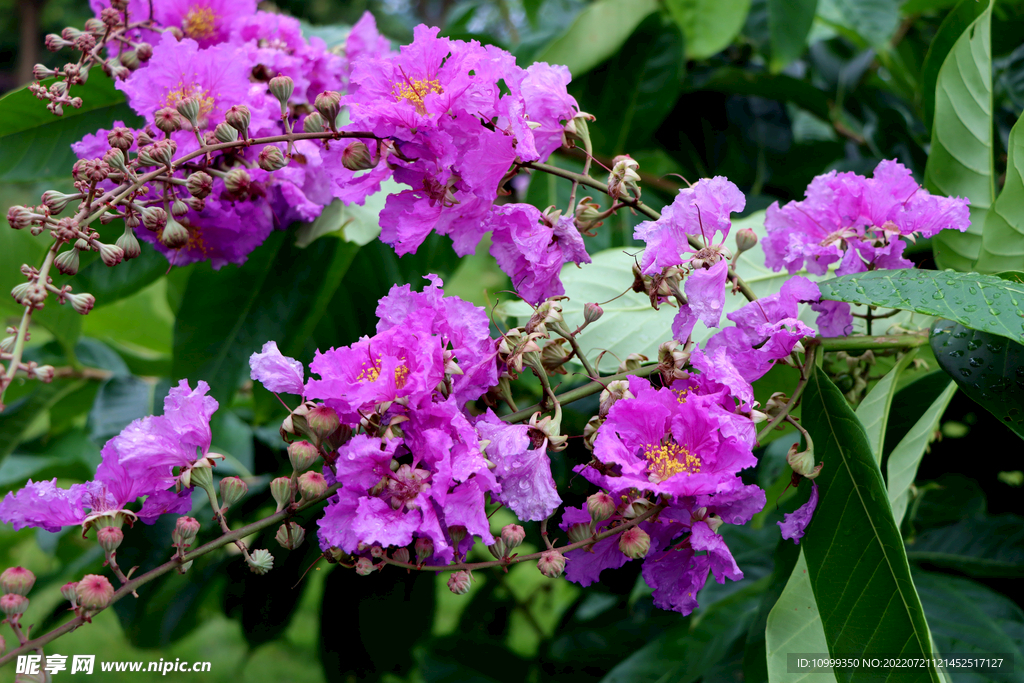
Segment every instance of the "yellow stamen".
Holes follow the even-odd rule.
[[[165,107],[176,108],[178,104],[189,97],[193,97],[198,101],[200,108],[198,119],[206,119],[214,107],[215,101],[206,90],[195,84],[190,84],[186,85],[184,81],[180,81],[176,88],[168,91],[165,98]]]
[[[701,471],[701,463],[700,458],[692,454],[686,449],[673,442],[649,446],[643,452],[648,462],[649,479],[655,483],[664,481],[679,473],[695,474]]]
[[[186,14],[182,24],[183,31],[187,37],[195,39],[205,39],[210,37],[216,32],[217,16],[209,7],[203,6],[190,8]]]
[[[425,97],[431,93],[436,93],[441,94],[443,90],[438,80],[422,79],[417,79],[404,82],[394,83],[392,87],[392,92],[396,101],[407,100],[414,104],[417,111],[421,114],[426,114],[425,110],[424,101]]]

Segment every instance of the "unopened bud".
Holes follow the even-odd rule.
[[[336,129],[336,121],[340,112],[340,101],[341,97],[339,93],[331,91],[325,91],[316,97],[314,105],[322,117],[325,123],[332,131]]]
[[[434,545],[432,539],[425,537],[418,537],[414,544],[414,548],[416,555],[418,564],[422,564],[428,561],[434,554]]]
[[[225,115],[225,121],[242,135],[243,139],[248,137],[248,128],[250,123],[251,117],[249,110],[245,105],[234,105],[228,109]]]
[[[183,550],[189,547],[194,543],[200,527],[200,523],[196,519],[186,516],[182,516],[177,519],[175,528],[172,534],[172,546]]]
[[[134,135],[130,129],[123,127],[115,127],[107,134],[108,143],[114,148],[126,151],[131,147],[134,142]]]
[[[153,48],[151,44],[144,42],[138,43],[135,51],[138,58],[141,62],[147,62],[152,56],[153,52]]]
[[[813,446],[809,446],[806,450],[800,451],[798,443],[792,445],[787,454],[786,459],[793,472],[809,479],[813,479],[817,477],[822,467],[822,464],[815,466],[815,460],[813,452]]]
[[[635,398],[629,389],[629,384],[628,380],[616,380],[609,383],[601,393],[599,397],[599,416],[606,417],[611,408],[618,400],[624,399]]]
[[[156,111],[154,115],[154,125],[161,131],[168,134],[178,131],[182,128],[182,119],[176,110],[169,107],[165,107]]]
[[[359,576],[367,576],[377,569],[376,567],[370,558],[362,557],[357,559],[354,567],[356,572]]]
[[[0,611],[9,618],[15,618],[23,614],[29,604],[29,599],[19,594],[9,593],[0,597]]]
[[[650,548],[650,536],[643,530],[636,526],[622,533],[619,540],[619,549],[628,557],[632,559],[640,559],[646,556]]]
[[[198,171],[190,174],[186,181],[186,188],[191,196],[198,198],[205,198],[212,192],[213,180],[210,175],[202,171]]]
[[[245,170],[236,168],[228,172],[224,181],[226,190],[231,194],[240,195],[248,191],[251,184],[251,177]]]
[[[619,373],[629,372],[638,370],[648,359],[645,355],[638,353],[632,353],[627,355],[626,359],[620,363],[618,370]]]
[[[503,527],[501,534],[501,538],[507,550],[511,550],[519,546],[525,538],[526,532],[522,526],[515,524],[510,524]]]
[[[393,560],[399,562],[409,564],[411,556],[408,548],[403,547],[394,551],[392,557]]]
[[[49,190],[44,192],[41,198],[42,203],[48,208],[52,216],[61,213],[66,207],[71,200],[78,197],[75,195],[70,195],[54,190]]]
[[[116,242],[116,246],[122,249],[124,253],[124,259],[129,260],[135,258],[141,255],[141,247],[134,233],[134,229],[126,225],[123,233]]]
[[[180,198],[175,198],[171,205],[171,215],[175,218],[179,219],[185,216],[189,211],[189,206]]]
[[[269,145],[261,150],[258,156],[257,162],[260,168],[269,172],[273,172],[282,169],[288,165],[288,161],[277,146]]]
[[[466,527],[461,525],[454,525],[449,527],[449,535],[455,548],[458,548],[462,540],[466,538],[468,531]]]
[[[260,549],[253,551],[250,555],[251,559],[247,558],[247,563],[251,571],[259,575],[265,575],[273,568],[274,558],[268,550],[264,549]]]
[[[287,449],[289,460],[294,470],[301,473],[308,469],[315,463],[319,456],[319,452],[315,446],[307,441],[298,441],[289,445]]]
[[[737,254],[751,249],[758,244],[758,238],[755,232],[749,228],[743,228],[737,232],[736,236]]]
[[[78,272],[80,265],[80,261],[79,250],[72,248],[61,253],[55,258],[54,263],[60,272],[67,275],[74,275]]]
[[[282,107],[283,112],[287,104],[292,95],[294,88],[294,82],[289,76],[278,76],[271,79],[268,84],[270,92],[278,99]]]
[[[578,523],[570,526],[567,531],[568,538],[573,543],[577,543],[591,539],[593,536],[594,531],[592,523]]]
[[[616,506],[613,498],[605,492],[597,492],[588,497],[587,502],[587,509],[594,523],[606,520],[614,514]]]
[[[86,315],[91,311],[95,304],[95,298],[92,294],[84,293],[74,294],[76,293],[67,293],[65,298],[71,305],[74,310],[81,315]]]
[[[189,122],[193,128],[198,128],[198,123],[197,119],[200,112],[200,104],[197,98],[193,97],[187,97],[179,102],[176,107],[177,112]]]
[[[167,247],[171,249],[178,249],[187,245],[189,241],[189,232],[182,224],[172,218],[168,217],[166,224],[160,235],[160,241]]]
[[[308,471],[298,477],[298,485],[300,494],[303,500],[307,501],[316,499],[324,495],[328,488],[326,480],[321,473],[313,471]]]
[[[323,118],[321,116],[318,112],[312,112],[303,119],[303,131],[306,133],[320,133],[325,130]]]
[[[35,64],[33,67],[33,78],[38,81],[41,81],[47,78],[54,76],[56,72],[42,64]]]
[[[124,536],[122,530],[116,527],[110,526],[97,529],[97,540],[101,548],[107,553],[114,552],[122,543]]]
[[[305,538],[305,530],[300,526],[292,522],[281,525],[275,535],[275,540],[284,548],[288,550],[293,550],[301,546]]]
[[[309,411],[306,417],[308,427],[310,431],[320,443],[321,442],[331,436],[340,426],[340,421],[336,412],[331,408],[323,404],[319,404]]]
[[[584,305],[584,319],[587,324],[593,323],[600,319],[603,314],[603,309],[596,303],[588,303]]]
[[[10,593],[27,596],[34,585],[36,578],[34,574],[29,570],[19,566],[6,569],[0,576],[0,588],[5,594]]]
[[[237,477],[225,477],[220,480],[219,485],[222,509],[228,508],[234,505],[242,499],[248,492],[248,486],[243,480]]]
[[[55,368],[51,365],[40,365],[31,370],[30,368],[29,377],[37,379],[45,383],[48,383],[52,381],[55,375]]]
[[[233,142],[238,139],[239,134],[237,129],[226,123],[222,122],[215,127],[214,131],[214,135],[217,141],[221,143],[228,143]]]
[[[292,500],[292,494],[290,478],[286,477],[279,477],[272,480],[270,487],[273,498],[277,506],[276,511],[280,511],[290,504]]]
[[[347,146],[342,155],[342,165],[347,169],[354,171],[367,170],[375,167],[376,163],[373,159],[367,146],[362,141],[356,141]]]
[[[451,574],[447,583],[449,590],[456,595],[463,595],[469,592],[471,581],[471,575],[466,571],[462,570]]]
[[[153,232],[158,232],[166,226],[168,217],[166,212],[163,208],[157,207],[144,207],[141,212],[143,225],[149,230]]]
[[[557,578],[562,575],[565,567],[565,558],[561,553],[555,550],[549,550],[544,552],[538,561],[538,569],[545,577],[552,578]]]
[[[114,594],[114,588],[105,576],[91,574],[83,577],[76,586],[77,600],[79,605],[87,610],[94,611],[102,610],[110,604]]]
[[[77,607],[77,582],[68,582],[61,587],[61,593],[63,597]]]
[[[101,243],[99,249],[101,258],[104,264],[110,267],[117,265],[124,259],[124,251],[119,247],[115,245]]]
[[[117,58],[121,65],[122,65],[130,71],[135,71],[141,67],[141,62],[135,50],[123,50]]]

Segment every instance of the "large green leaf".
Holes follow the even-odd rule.
[[[24,182],[70,176],[72,164],[78,159],[69,146],[88,133],[92,133],[101,128],[110,128],[114,120],[122,120],[133,127],[139,120],[125,102],[125,96],[115,88],[111,80],[97,68],[92,70],[86,84],[72,87],[71,95],[83,97],[83,106],[78,109],[65,106],[63,116],[57,118],[47,110],[45,103],[37,99],[25,88],[18,89],[0,99],[0,182]]]
[[[112,268],[105,265],[99,257],[95,258],[81,269],[76,276],[68,281],[76,292],[88,292],[96,298],[96,308],[102,307],[131,296],[142,290],[165,274],[169,268],[167,258],[146,244],[139,257],[122,263]]]
[[[909,269],[897,270],[883,270],[845,276],[819,283],[823,299],[910,310],[951,320],[971,328],[1017,341],[1024,341],[1024,284],[990,275]]]
[[[910,487],[913,483],[921,460],[937,429],[941,418],[956,391],[956,384],[950,381],[948,386],[932,404],[894,449],[887,460],[887,483],[889,500],[892,507],[894,520],[898,526],[902,523],[907,508]]]
[[[62,399],[86,385],[87,380],[77,379],[59,379],[47,384],[41,384],[28,395],[6,407],[0,418],[0,462],[19,445],[30,437],[39,435],[38,431],[33,433],[38,421],[46,419],[48,410]]]
[[[930,151],[925,170],[924,184],[931,191],[944,195],[970,198],[971,225],[966,233],[947,230],[936,236],[933,243],[936,261],[940,268],[950,267],[962,271],[971,270],[980,255],[982,230],[986,215],[995,200],[992,107],[991,11],[990,0],[985,0],[987,7],[958,39],[942,63],[936,83],[935,107]]]
[[[945,18],[930,43],[922,66],[920,94],[924,124],[930,130],[934,119],[936,84],[942,64],[958,39],[979,16],[986,9],[987,5],[977,0],[961,0]],[[921,11],[915,8],[909,11],[914,12]],[[907,3],[903,10],[908,12]]]
[[[813,114],[825,122],[830,122],[830,107],[828,95],[822,90],[810,83],[784,74],[767,74],[761,71],[747,70],[735,67],[728,66],[716,69],[705,74],[694,74],[687,83],[689,90],[704,90],[742,95],[752,95],[794,104]]]
[[[804,555],[802,550],[781,595],[769,615],[766,628],[768,678],[771,683],[798,683],[802,681],[826,682],[836,680],[834,674],[808,673],[789,673],[788,654],[792,652],[827,653],[828,647],[811,584]]]
[[[800,548],[789,540],[778,538],[773,558],[773,568],[769,585],[761,596],[761,603],[757,614],[751,622],[744,645],[743,670],[744,681],[768,681],[766,626],[770,613],[781,596],[800,554]]]
[[[877,47],[883,47],[895,33],[899,23],[899,6],[902,0],[833,0],[831,4],[836,16],[823,18],[833,20],[838,25],[851,31],[866,45]]]
[[[950,525],[928,529],[907,543],[908,558],[912,561],[946,568],[972,576],[986,578],[1024,578],[1024,519],[1016,515],[1008,514],[992,516],[978,513]]]
[[[893,398],[898,386],[898,381],[903,371],[913,358],[914,353],[908,353],[877,383],[857,407],[856,414],[864,428],[877,463],[881,462],[887,425]]]
[[[824,466],[816,481],[821,495],[814,516],[801,543],[829,651],[835,656],[866,656],[876,654],[927,657],[931,654],[927,622],[912,580],[903,542],[889,506],[882,477],[863,428],[838,388],[818,369],[811,376],[804,394],[802,420],[815,443],[815,454]],[[937,673],[918,669],[894,671],[887,681],[940,681]],[[864,670],[839,671],[842,680],[854,681],[869,680],[876,673]]]
[[[1007,168],[1003,188],[985,219],[980,255],[975,268],[981,272],[992,273],[1011,270],[1024,270],[1024,122],[1022,116],[1010,131],[1007,148]]]
[[[770,43],[770,71],[777,73],[802,54],[806,45],[808,35],[811,29],[818,4],[817,0],[767,0]]]
[[[750,8],[750,0],[666,0],[666,7],[686,38],[686,56],[691,59],[706,59],[726,48],[740,32]]]
[[[993,414],[1004,424],[1024,439],[1024,345],[947,321],[939,321],[932,329],[930,344],[939,364],[970,398]]]
[[[658,9],[656,0],[636,0],[627,4],[616,0],[597,0],[581,12],[565,32],[546,47],[535,57],[535,61],[567,65],[574,76],[582,75],[616,53],[643,20]]]

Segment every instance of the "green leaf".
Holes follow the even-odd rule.
[[[118,434],[134,420],[151,414],[151,386],[137,377],[129,376],[113,377],[104,382],[99,391],[89,415],[90,431],[91,438],[98,443],[103,443],[109,438]]]
[[[958,39],[942,63],[936,83],[935,107],[930,150],[925,170],[924,183],[929,190],[942,195],[966,197],[970,199],[971,226],[965,234],[947,229],[935,237],[933,243],[936,262],[940,268],[950,267],[962,271],[970,271],[980,255],[982,230],[986,215],[995,200],[992,105],[991,5],[986,1],[986,8]]]
[[[114,87],[113,81],[96,68],[91,71],[86,85],[72,87],[70,95],[83,97],[83,106],[78,109],[65,106],[63,116],[56,117],[46,109],[46,103],[37,99],[24,87],[10,93],[0,99],[0,182],[24,182],[70,176],[72,164],[78,159],[69,146],[88,133],[93,133],[100,128],[110,128],[114,120],[124,120],[128,126],[140,125],[138,118],[125,102],[125,96]]]
[[[783,74],[767,74],[762,71],[747,70],[734,67],[724,67],[714,70],[705,75],[696,74],[688,80],[687,89],[693,91],[711,91],[742,95],[752,95],[785,102],[789,102],[806,110],[825,122],[831,123],[829,100],[826,93],[808,82]]]
[[[946,388],[892,451],[887,462],[887,483],[889,500],[892,507],[894,520],[898,526],[902,523],[908,504],[909,490],[915,479],[920,462],[938,427],[941,418],[956,391],[956,383],[950,382]]]
[[[769,614],[766,629],[768,676],[769,683],[797,683],[801,681],[836,681],[834,674],[810,673],[788,673],[788,653],[796,651],[810,653],[824,653],[829,651],[810,580],[804,554],[802,550],[781,595]]]
[[[899,10],[900,0],[833,0],[833,4],[841,19],[840,24],[850,29],[868,45],[882,48],[890,39],[897,29],[899,22]]]
[[[897,388],[900,375],[914,357],[915,353],[908,353],[877,383],[857,407],[856,414],[864,428],[877,463],[881,463],[884,442],[891,405]]]
[[[75,292],[88,292],[96,298],[95,308],[100,308],[129,297],[146,288],[166,273],[169,268],[167,258],[156,250],[146,245],[139,257],[122,263],[112,268],[105,265],[99,257],[95,258],[68,281]]]
[[[744,645],[743,676],[746,681],[768,681],[766,626],[770,613],[781,596],[800,554],[800,548],[789,540],[778,538],[775,547],[772,573],[769,585],[762,595],[758,613],[751,622]]]
[[[846,276],[818,283],[823,299],[909,310],[945,318],[971,328],[1002,336],[1015,341],[1024,341],[1024,284],[989,275],[912,269],[874,271]]]
[[[969,329],[948,321],[939,321],[932,329],[930,344],[939,364],[968,396],[995,416],[1018,435],[1024,438],[1024,385],[1021,380],[1024,375],[1024,346],[991,334]]]
[[[829,651],[836,656],[864,656],[875,654],[927,657],[931,654],[927,623],[912,580],[901,536],[893,519],[882,478],[863,427],[837,387],[817,368],[810,378],[804,394],[802,420],[815,444],[815,453],[824,466],[816,481],[821,495],[814,516],[801,542]],[[918,669],[895,671],[888,681],[940,681],[937,673]],[[859,670],[851,673],[849,681],[869,680],[874,672]]]
[[[6,407],[0,418],[0,462],[15,450],[17,446],[31,436],[34,428],[40,419],[44,420],[48,417],[47,412],[50,408],[63,398],[85,386],[87,380],[58,379],[48,384],[42,384],[28,395]]]
[[[705,59],[714,55],[728,47],[739,33],[743,26],[750,8],[750,0],[666,0],[666,7],[686,38],[686,56],[690,59]]]
[[[960,0],[954,9],[946,16],[929,45],[922,67],[920,96],[925,126],[930,130],[933,123],[935,104],[936,84],[942,64],[958,39],[986,8],[986,4],[975,0]],[[914,0],[903,5],[904,12],[919,13],[923,9],[909,6]]]
[[[971,576],[982,578],[1024,578],[1024,519],[1014,514],[994,515],[976,514],[951,525],[926,530],[907,543],[907,554],[911,561],[950,569]]]
[[[401,190],[402,186],[390,178],[381,182],[381,190],[368,197],[363,205],[354,204],[346,206],[340,200],[336,200],[325,207],[319,217],[311,223],[302,224],[296,231],[296,245],[301,248],[307,247],[315,240],[327,235],[334,235],[359,246],[363,246],[374,240],[380,234],[379,215],[383,209],[388,196]]]
[[[616,0],[597,0],[579,14],[565,33],[553,41],[535,57],[535,61],[566,65],[574,76],[580,76],[616,53],[642,21],[649,15],[656,11],[658,6],[656,0],[637,0],[626,3]]]
[[[770,70],[774,73],[778,73],[802,54],[806,46],[807,38],[812,26],[818,4],[817,0],[767,0],[770,43]]]
[[[992,273],[1011,270],[1024,270],[1024,115],[1013,126],[1009,135],[1007,147],[1007,166],[1004,185],[991,210],[986,215],[979,259],[975,267],[981,272]]]

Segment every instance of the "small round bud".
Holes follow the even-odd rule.
[[[247,559],[247,563],[251,571],[259,575],[265,575],[273,568],[274,558],[268,550],[264,549],[260,549],[253,551],[250,555],[251,559]]]
[[[305,530],[297,524],[293,523],[281,524],[275,535],[275,539],[285,550],[293,550],[301,546],[305,538]]]
[[[27,596],[34,585],[36,578],[32,571],[19,566],[6,569],[0,576],[0,588],[5,594],[10,593]]]
[[[327,491],[328,487],[327,483],[324,477],[320,472],[310,471],[304,473],[298,477],[298,488],[303,500],[313,500],[319,498]]]
[[[16,205],[9,208],[7,215],[7,219],[9,224],[12,229],[19,230],[32,225],[36,219],[35,215],[28,207]]]
[[[248,137],[247,133],[251,118],[249,109],[244,105],[234,105],[227,110],[225,117],[225,121],[236,130],[245,138]]]
[[[306,133],[322,133],[325,129],[324,122],[322,116],[317,112],[312,112],[303,119],[303,131]]]
[[[270,91],[278,100],[282,107],[282,111],[286,107],[288,102],[292,95],[294,88],[294,82],[289,76],[277,76],[270,80],[268,86]]]
[[[129,173],[126,161],[126,153],[117,148],[112,148],[104,154],[103,161],[109,168],[118,171],[123,174]]]
[[[124,251],[119,247],[115,245],[105,244],[100,243],[100,249],[99,249],[101,258],[104,264],[110,267],[117,265],[124,259]]]
[[[117,58],[121,65],[130,71],[134,71],[140,68],[142,63],[135,50],[124,50]]]
[[[95,298],[92,294],[84,293],[76,294],[72,293],[68,293],[65,297],[75,311],[81,315],[86,315],[91,311],[95,304]]]
[[[161,131],[168,134],[178,131],[182,128],[182,118],[177,111],[169,107],[165,107],[156,111],[154,115],[154,125]]]
[[[121,544],[124,537],[122,530],[112,526],[108,526],[97,529],[97,540],[102,549],[107,553],[113,553]]]
[[[0,610],[9,618],[16,617],[24,613],[29,604],[29,599],[19,594],[9,593],[0,597]]]
[[[154,232],[158,232],[164,228],[167,224],[168,217],[166,212],[163,208],[157,207],[146,207],[142,209],[142,221],[144,226],[149,230]]]
[[[331,436],[340,427],[340,421],[336,412],[331,408],[325,405],[321,404],[310,410],[306,417],[308,427],[313,435],[321,442]]]
[[[453,544],[457,549],[462,540],[466,538],[468,532],[466,527],[461,525],[454,525],[449,527],[449,534]]]
[[[590,324],[595,322],[602,317],[603,313],[601,306],[596,303],[588,303],[584,305],[584,319],[587,324]]]
[[[258,156],[257,162],[260,168],[269,172],[273,172],[282,169],[288,165],[288,160],[277,146],[269,145],[261,150]]]
[[[182,516],[177,519],[175,528],[172,534],[172,546],[183,550],[189,547],[193,544],[200,529],[200,523],[194,518],[186,516]]]
[[[84,52],[90,52],[96,45],[96,39],[92,34],[83,32],[74,39],[74,47],[78,50]]]
[[[583,523],[578,523],[570,526],[567,531],[568,538],[573,543],[577,543],[591,539],[594,534],[593,524]]]
[[[52,216],[61,213],[66,207],[71,200],[78,197],[75,195],[70,195],[54,190],[49,190],[44,192],[41,198],[42,203],[48,208]]]
[[[213,181],[212,177],[208,174],[202,171],[198,171],[190,174],[186,181],[186,188],[192,197],[205,198],[212,192]]]
[[[432,539],[425,537],[420,537],[415,540],[414,547],[418,564],[422,564],[428,561],[434,554],[434,545]]]
[[[247,192],[251,183],[251,178],[245,170],[236,168],[229,171],[224,181],[226,190],[231,194],[240,195]]]
[[[367,576],[377,569],[370,558],[361,557],[356,560],[355,568],[356,573],[360,576]]]
[[[189,207],[181,198],[175,198],[171,205],[171,215],[175,218],[181,218],[189,212]]]
[[[136,258],[141,255],[141,247],[134,233],[134,229],[126,225],[124,232],[118,239],[115,244],[123,250],[125,260]]]
[[[177,149],[177,143],[171,139],[166,139],[156,142],[152,147],[151,156],[158,164],[165,165],[170,164]]]
[[[815,460],[813,450],[813,446],[809,446],[806,450],[800,451],[798,443],[792,445],[787,454],[786,458],[787,462],[795,474],[803,476],[809,479],[813,479],[817,477],[820,472],[823,463],[815,466]]]
[[[77,605],[77,582],[68,582],[61,587],[61,593],[63,597],[74,605]]]
[[[99,575],[87,575],[78,582],[76,589],[79,606],[91,611],[98,611],[108,607],[114,595],[114,588],[106,577]]]
[[[289,460],[294,470],[301,473],[310,468],[319,456],[319,452],[315,446],[307,441],[298,441],[289,445],[287,449]]]
[[[52,381],[55,375],[55,368],[50,365],[39,365],[33,369],[30,365],[29,377],[37,379],[45,383],[48,383]]]
[[[609,519],[614,512],[616,508],[614,500],[611,496],[603,492],[598,492],[587,498],[587,509],[591,517],[595,523]]]
[[[650,548],[650,536],[636,525],[621,534],[619,540],[619,549],[628,557],[632,559],[640,559],[646,556]]]
[[[187,245],[189,241],[189,232],[182,224],[172,218],[168,218],[167,222],[160,235],[161,242],[170,249],[178,249]]]
[[[198,128],[198,123],[197,119],[200,112],[200,104],[197,98],[193,97],[187,97],[176,104],[176,110],[184,119],[188,121],[193,128]]]
[[[54,263],[60,272],[67,275],[74,275],[78,272],[80,265],[80,259],[79,250],[72,248],[61,253],[55,258]]]
[[[353,171],[367,170],[375,167],[377,163],[372,157],[366,144],[360,141],[355,141],[347,146],[342,155],[342,165],[347,169]]]
[[[277,507],[276,511],[280,511],[290,504],[292,499],[291,483],[289,477],[279,477],[272,480],[270,485],[272,496],[275,501]]]
[[[538,562],[538,569],[545,577],[552,578],[557,578],[562,575],[565,567],[565,559],[563,555],[555,550],[549,550],[544,552]]]
[[[233,142],[238,139],[239,133],[235,128],[226,123],[222,122],[215,127],[214,131],[214,135],[217,141],[221,143],[228,143]]]
[[[398,549],[393,552],[392,559],[396,561],[408,564],[411,558],[410,552],[407,548],[403,547]]]
[[[47,78],[54,76],[56,72],[42,64],[35,64],[33,67],[33,78],[38,81],[41,81]]]
[[[340,112],[340,101],[341,97],[339,93],[331,91],[325,91],[316,97],[314,105],[322,117],[326,125],[332,130],[336,130],[336,121]]]
[[[71,46],[73,42],[65,40],[60,36],[56,34],[48,34],[45,38],[44,44],[47,49],[52,52],[56,52],[65,47]]]
[[[471,581],[471,576],[469,572],[465,571],[458,571],[450,575],[447,584],[450,591],[457,595],[463,595],[469,592]]]
[[[248,492],[248,486],[243,480],[237,477],[225,477],[220,480],[219,486],[221,497],[222,510],[228,508],[240,501]]]
[[[740,253],[753,248],[758,242],[758,238],[755,232],[749,228],[743,228],[736,233],[736,238],[737,252]]]
[[[135,51],[138,58],[141,62],[147,62],[152,56],[153,52],[153,48],[151,44],[143,42],[138,44]]]
[[[522,526],[515,524],[511,524],[504,526],[501,532],[501,539],[507,550],[511,550],[519,546],[525,538],[526,532]]]

